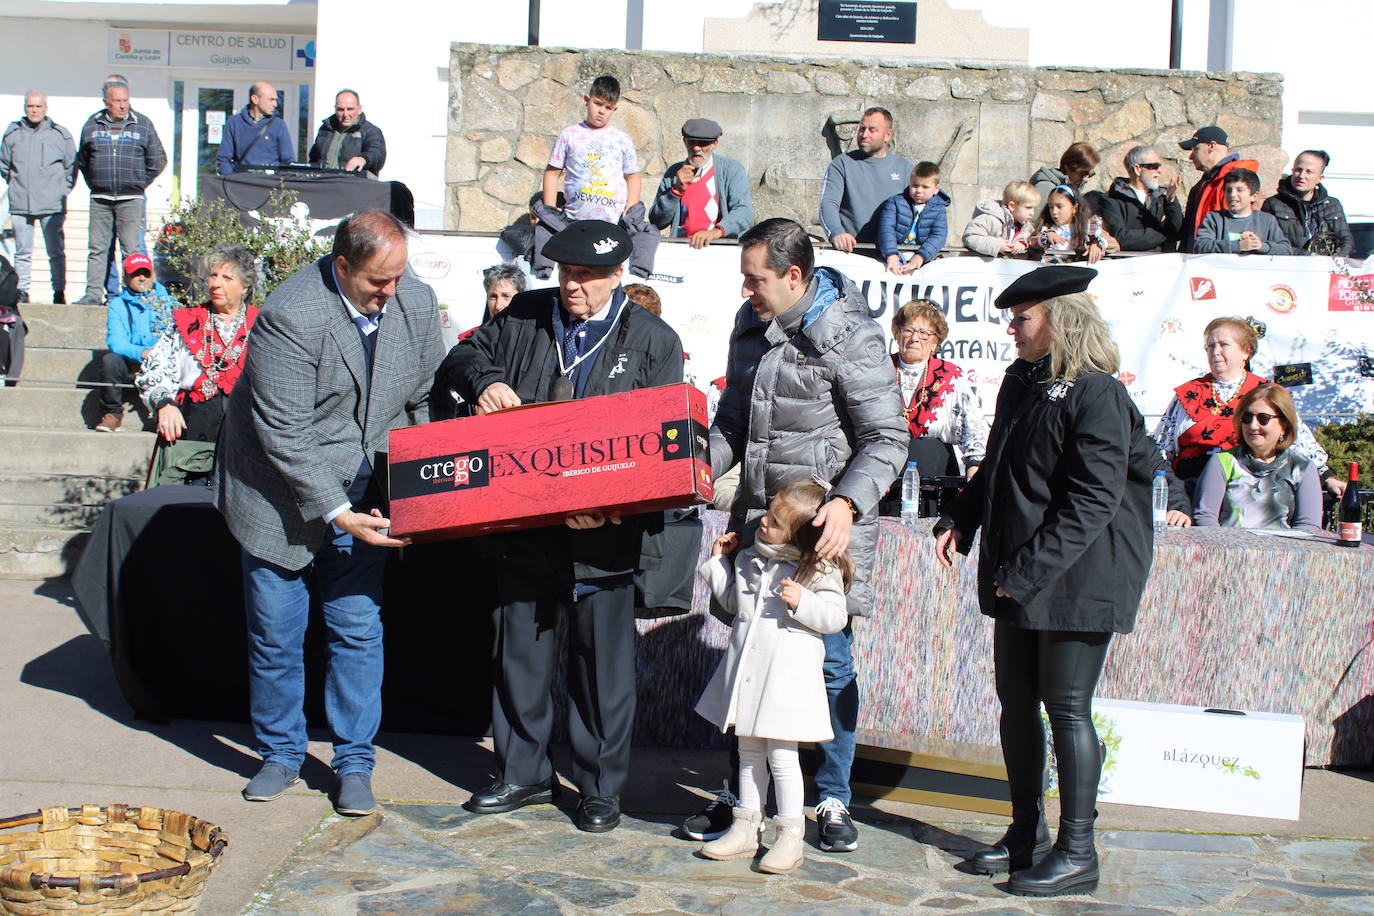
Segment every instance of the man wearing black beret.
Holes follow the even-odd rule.
[[[569,718],[573,781],[581,794],[575,823],[583,830],[606,833],[620,823],[619,795],[627,775],[635,706],[634,570],[638,562],[642,531],[662,513],[620,518],[590,512],[567,517],[565,525],[486,537],[480,546],[491,558],[499,600],[492,730],[500,771],[493,786],[473,795],[465,807],[476,813],[497,813],[551,800],[558,784],[547,753],[553,724],[552,679],[557,666],[555,633],[559,614],[567,614]],[[619,283],[632,247],[629,235],[619,226],[597,219],[573,222],[546,242],[544,253],[559,264],[558,287],[526,291],[449,353],[439,370],[438,382],[453,389],[481,415],[526,404],[597,396],[682,382],[684,350],[676,333],[657,316],[627,301]]]
[[[1159,452],[1145,433],[1143,419],[1119,379],[1120,352],[1087,287],[1097,272],[1089,267],[1046,266],[1019,277],[995,301],[1010,312],[1008,327],[1018,355],[1002,382],[983,464],[935,527],[937,560],[950,567],[953,549],[966,553],[979,530],[978,588],[981,611],[993,619],[993,657],[1000,712],[1000,733],[1012,810],[1011,827],[997,844],[972,856],[970,867],[982,873],[1010,872],[1007,890],[1015,895],[1042,896],[1092,892],[1100,880],[1093,831],[1103,750],[1092,725],[1092,699],[1113,633],[1131,633],[1152,558],[1151,483]],[[1042,702],[1049,719],[1059,776],[1060,827],[1052,847],[1044,812],[1045,735],[1040,712]]]

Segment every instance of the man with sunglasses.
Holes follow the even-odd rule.
[[[1176,172],[1166,186],[1161,184],[1163,165],[1161,158],[1153,148],[1141,144],[1127,152],[1123,161],[1127,176],[1116,178],[1108,192],[1099,199],[1099,211],[1109,232],[1119,243],[1123,251],[1154,252],[1173,252],[1182,234],[1183,210],[1176,198],[1178,179]]]
[[[1229,151],[1229,138],[1225,131],[1213,124],[1196,130],[1192,137],[1179,142],[1180,149],[1187,151],[1194,168],[1203,175],[1189,192],[1185,209],[1185,216],[1179,250],[1186,253],[1193,251],[1193,242],[1204,218],[1212,211],[1225,210],[1224,185],[1226,173],[1236,168],[1246,168],[1258,174],[1260,167],[1255,159],[1243,159]]]

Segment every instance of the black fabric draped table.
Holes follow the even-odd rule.
[[[155,721],[177,718],[246,722],[248,706],[246,637],[239,547],[211,502],[211,490],[200,486],[163,486],[111,501],[102,513],[74,573],[73,585],[84,622],[92,633],[107,642],[118,685],[138,716]],[[386,579],[384,725],[388,730],[483,735],[489,724],[491,616],[477,611],[494,604],[478,559],[450,543],[409,547],[390,558]],[[324,654],[319,607],[314,607],[306,644],[308,716],[313,725],[324,723],[322,697]]]
[[[111,501],[104,509],[72,577],[81,615],[89,631],[107,643],[119,687],[139,717],[155,721],[177,718],[246,722],[248,706],[246,633],[239,548],[203,486],[163,486]],[[411,546],[391,554],[386,572],[384,618],[385,667],[383,725],[387,730],[436,734],[485,735],[490,725],[494,593],[485,562],[465,540]],[[690,516],[676,521],[646,549],[646,564],[655,568],[640,579],[639,604],[644,626],[664,616],[684,614],[691,606],[702,522]],[[324,649],[320,609],[314,606],[306,643],[307,715],[312,724],[323,725]],[[674,663],[669,654],[661,660],[665,669]]]
[[[277,172],[241,172],[226,176],[205,176],[200,179],[202,196],[207,200],[222,199],[231,207],[241,212],[244,224],[256,224],[254,215],[267,206],[274,190],[292,191],[308,209],[308,217],[313,220],[337,221],[355,212],[372,209],[386,210],[412,226],[414,222],[414,201],[411,191],[402,182],[376,180],[353,174],[339,174],[304,177],[284,170]]]
[[[1343,551],[1326,538],[1293,540],[1233,529],[1169,529],[1156,537],[1155,560],[1134,634],[1113,641],[1098,696],[1147,702],[1215,706],[1302,715],[1307,725],[1307,765],[1369,765],[1374,752],[1374,547]],[[247,710],[245,633],[239,552],[204,487],[160,487],[109,503],[78,566],[73,583],[88,628],[108,642],[119,685],[139,716],[243,721]],[[855,652],[862,695],[860,729],[889,733],[907,744],[996,749],[997,704],[992,684],[990,623],[977,612],[973,561],[964,561],[953,572],[936,567],[927,518],[914,528],[883,518],[878,541],[873,615],[855,626]],[[488,571],[470,540],[411,546],[393,555],[386,571],[384,729],[482,736],[489,725],[493,633]],[[707,590],[693,573],[699,557],[725,526],[725,514],[708,510],[701,521],[672,526],[677,540],[658,544],[659,579],[673,580],[674,599],[653,597],[642,603],[672,605],[638,619],[636,743],[688,747],[723,746],[722,736],[692,710],[724,652],[729,630],[709,615]],[[311,721],[321,725],[322,646],[314,626],[306,642]]]

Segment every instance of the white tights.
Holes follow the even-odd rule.
[[[779,817],[803,817],[804,783],[800,767],[797,742],[753,737],[738,737],[740,804],[743,808],[761,811],[768,792],[769,775],[771,771]]]

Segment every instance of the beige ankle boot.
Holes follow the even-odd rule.
[[[748,857],[752,858],[759,849],[762,831],[762,811],[736,807],[732,809],[733,821],[728,831],[717,839],[706,843],[699,850],[705,857],[715,860],[728,860]]]
[[[775,841],[758,865],[760,871],[776,874],[786,874],[795,870],[804,862],[804,843],[805,819],[801,817],[774,817],[777,830]]]

